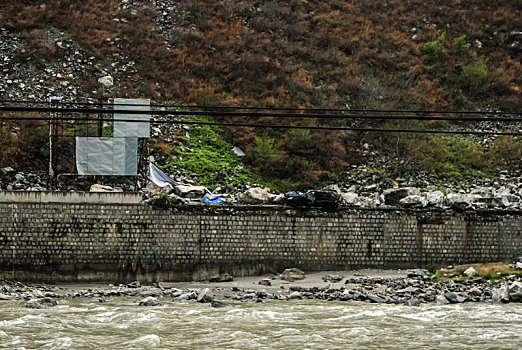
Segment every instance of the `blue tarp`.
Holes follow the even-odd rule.
[[[210,198],[206,197],[203,198],[202,203],[211,204],[218,204],[223,203],[223,200],[221,198],[224,196],[222,195],[218,195]]]

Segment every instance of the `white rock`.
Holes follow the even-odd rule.
[[[240,157],[244,157],[245,155],[245,154],[242,149],[237,146],[233,147],[232,151],[236,156]]]
[[[113,86],[114,85],[114,81],[112,76],[108,75],[109,76],[105,76],[98,79],[98,83],[102,85],[106,88],[109,88]]]
[[[468,277],[472,277],[476,275],[477,273],[477,271],[472,267],[470,267],[464,271],[464,275],[466,275]]]
[[[356,193],[352,192],[346,192],[341,194],[342,202],[347,205],[352,206],[357,206],[361,205],[361,201]]]
[[[428,205],[434,206],[442,204],[444,199],[444,195],[443,192],[439,191],[435,191],[431,192],[426,192],[425,194]]]
[[[423,197],[419,195],[410,195],[400,200],[399,203],[402,207],[410,208],[414,208],[425,207],[428,203],[426,199]]]
[[[260,204],[269,202],[271,196],[269,192],[265,189],[258,187],[254,187],[256,188],[251,188],[241,194],[239,198],[241,202],[249,204]]]
[[[199,186],[185,185],[179,184],[181,185],[175,185],[174,188],[174,193],[179,196],[183,198],[203,198],[206,194],[211,192],[204,186]]]

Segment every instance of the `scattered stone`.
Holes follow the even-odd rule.
[[[444,194],[440,191],[435,191],[431,192],[427,192],[424,194],[426,198],[428,206],[439,206],[443,203],[444,199]]]
[[[436,300],[436,304],[439,305],[445,305],[450,303],[450,302],[445,296],[441,295],[437,295]]]
[[[340,282],[343,278],[344,277],[338,274],[329,274],[322,277],[322,280],[326,282],[331,282],[335,283]]]
[[[174,186],[174,191],[177,196],[184,198],[196,198],[200,199],[204,197],[207,193],[211,193],[210,192],[206,187],[202,186],[196,186],[180,184]]]
[[[384,199],[386,205],[391,205],[395,206],[399,205],[400,200],[408,196],[415,195],[421,195],[420,189],[413,187],[403,187],[405,188],[392,189],[388,189],[384,191],[382,195],[383,195]]]
[[[477,271],[472,267],[470,267],[464,271],[463,274],[467,276],[468,277],[472,277],[476,275],[477,275]]]
[[[139,288],[141,287],[141,283],[138,281],[134,281],[128,284],[127,285],[128,288]]]
[[[114,80],[112,76],[108,75],[109,76],[105,76],[98,79],[98,83],[102,85],[106,88],[111,88],[114,84]]]
[[[210,303],[211,307],[219,308],[221,307],[225,307],[226,305],[225,303],[220,301],[214,300]]]
[[[242,149],[237,146],[234,146],[232,150],[233,154],[237,156],[238,157],[244,157],[245,155],[245,154]]]
[[[254,187],[256,188],[251,188],[246,191],[239,196],[239,200],[244,203],[249,204],[259,204],[268,203],[271,197],[269,192],[265,189],[258,187]]]
[[[271,285],[271,280],[269,279],[261,279],[258,283],[258,285],[271,286],[272,284]]]
[[[419,306],[420,304],[420,300],[415,297],[411,297],[405,304],[405,305],[410,306]]]
[[[209,282],[228,282],[233,281],[233,277],[227,273],[223,273],[223,274],[216,275],[210,278],[209,277]]]
[[[459,297],[457,293],[448,291],[448,292],[445,293],[444,296],[450,303],[458,303],[458,297]]]
[[[428,270],[423,269],[420,269],[416,270],[412,270],[407,272],[407,277],[410,278],[427,280],[431,278],[431,276]]]
[[[401,199],[399,202],[400,206],[407,208],[419,208],[427,206],[428,202],[427,201],[423,196],[417,195],[410,195]]]
[[[162,306],[162,303],[156,298],[151,296],[145,298],[139,302],[139,306]]]
[[[291,293],[288,298],[292,300],[295,299],[301,299],[303,298],[302,294],[299,291],[295,291]]]
[[[368,297],[367,297],[370,302],[375,303],[386,303],[386,299],[383,298],[379,296],[373,294],[369,294]]]
[[[290,268],[283,271],[280,278],[286,281],[293,282],[297,280],[301,280],[305,278],[305,273],[302,271],[296,268]]]
[[[359,206],[361,205],[361,201],[356,193],[352,192],[346,192],[341,194],[341,197],[343,204],[350,206]]]
[[[211,303],[213,300],[213,296],[212,298],[211,292],[209,288],[205,288],[205,289],[201,291],[197,297],[196,301],[200,303]]]
[[[510,300],[512,301],[517,302],[522,302],[522,282],[516,281],[514,281],[509,287],[508,291]]]

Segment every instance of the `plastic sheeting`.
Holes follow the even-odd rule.
[[[114,119],[150,121],[150,115],[146,114],[127,114],[123,112],[126,110],[137,110],[150,111],[150,99],[132,99],[114,98]],[[114,121],[114,137],[121,137],[128,138],[126,137],[150,138],[150,122],[118,122]],[[128,106],[117,104],[132,104]]]
[[[137,138],[88,137],[76,137],[76,166],[79,175],[115,175],[132,176],[137,175]]]
[[[149,179],[155,184],[160,187],[164,187],[168,185],[168,184],[177,185],[181,183],[175,181],[164,173],[157,167],[153,164],[149,162]]]

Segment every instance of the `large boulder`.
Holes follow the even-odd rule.
[[[295,268],[290,268],[285,270],[284,270],[282,274],[281,275],[281,279],[291,282],[295,281],[296,280],[301,280],[305,278],[305,273],[299,269]]]
[[[199,199],[203,198],[206,194],[211,192],[205,187],[203,186],[196,186],[190,185],[180,184],[174,186],[174,193],[178,196],[184,198],[195,198]]]
[[[400,200],[399,203],[402,207],[409,208],[419,208],[427,206],[428,202],[427,201],[423,196],[417,195],[410,195]]]
[[[201,291],[197,297],[196,301],[200,303],[210,303],[213,301],[213,297],[209,288],[205,288],[205,289]]]
[[[405,187],[403,188],[398,188],[388,189],[383,192],[384,201],[386,205],[390,205],[397,206],[399,205],[400,200],[408,196],[417,195],[421,195],[420,189],[413,187]]]
[[[463,274],[467,276],[468,277],[472,277],[478,274],[476,270],[472,267],[470,267],[464,271]]]
[[[443,192],[439,191],[434,191],[430,192],[426,192],[425,195],[427,201],[427,205],[432,206],[438,206],[442,205],[444,200],[444,196]]]
[[[346,192],[341,194],[341,197],[343,204],[350,206],[359,206],[361,205],[361,201],[356,193],[352,192]]]
[[[162,304],[157,298],[150,296],[145,298],[139,302],[139,306],[162,306]]]
[[[447,206],[451,207],[456,209],[463,210],[471,208],[473,203],[477,201],[480,197],[481,196],[469,194],[450,193],[446,197],[445,201]]]
[[[522,302],[522,282],[516,281],[509,286],[509,287],[508,291],[510,299],[515,302]]]
[[[239,196],[239,200],[244,203],[249,204],[260,204],[269,203],[270,199],[274,197],[274,195],[269,193],[267,189],[265,189],[258,187],[254,187],[256,188],[251,188],[246,191]]]

